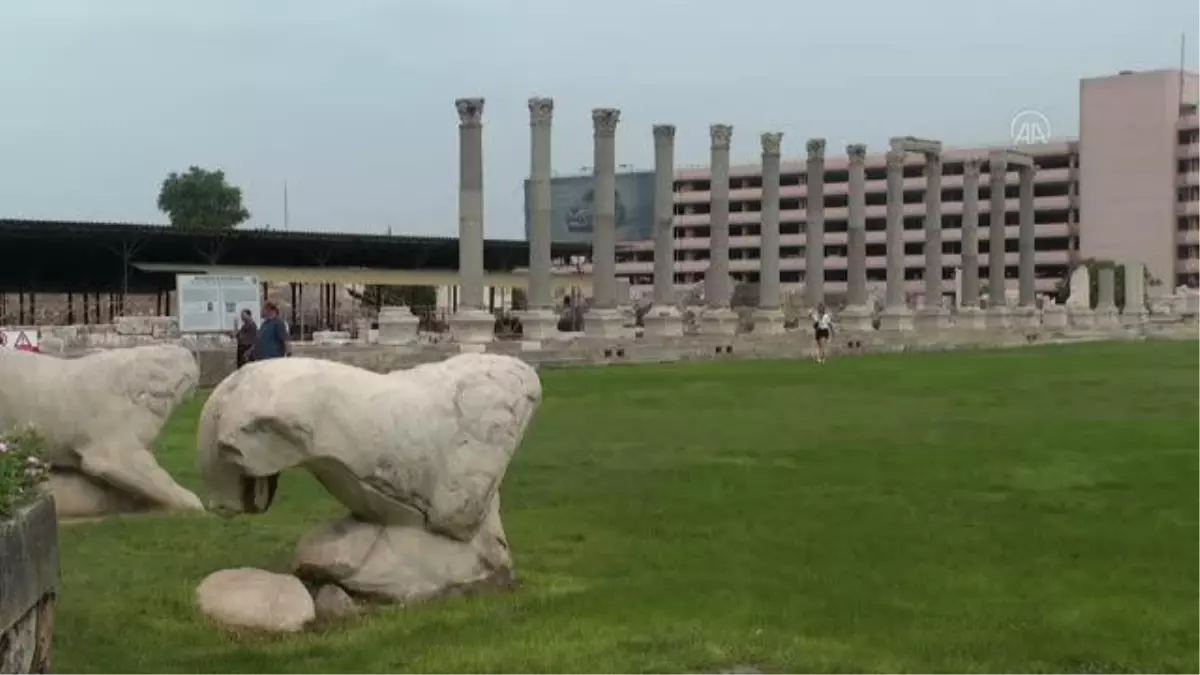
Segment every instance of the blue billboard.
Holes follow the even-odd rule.
[[[588,243],[592,242],[593,183],[593,176],[580,176],[551,178],[551,228],[553,241],[565,243]],[[653,239],[655,176],[653,171],[618,173],[616,179],[616,242],[648,240]],[[528,240],[531,225],[530,198],[530,181],[525,180],[525,233]]]

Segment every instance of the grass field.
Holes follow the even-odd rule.
[[[62,532],[63,587],[55,639],[55,669],[60,672],[292,672],[719,671],[739,663],[770,671],[1197,672],[1198,637],[1198,349],[1195,343],[1091,344],[973,353],[859,357],[817,366],[809,362],[706,363],[543,372],[545,402],[503,485],[504,520],[523,586],[516,592],[374,615],[293,637],[229,636],[201,619],[191,605],[194,588],[210,571],[242,565],[285,571],[299,537],[341,510],[305,472],[286,474],[270,514],[227,521],[205,516],[147,516],[68,526]],[[200,489],[193,463],[193,429],[202,402],[199,396],[179,410],[161,439],[161,462],[188,487]]]

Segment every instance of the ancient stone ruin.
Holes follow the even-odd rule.
[[[516,358],[491,354],[463,354],[438,362],[384,374],[326,360],[294,358],[255,363],[226,378],[213,392],[202,413],[198,430],[198,461],[208,492],[208,508],[219,514],[263,513],[271,506],[280,472],[292,468],[306,468],[349,511],[345,518],[315,528],[300,541],[292,571],[331,604],[352,598],[408,605],[452,594],[511,584],[512,559],[499,515],[500,485],[508,465],[541,401],[541,384],[533,367]],[[205,581],[197,595],[201,610],[216,620],[260,628],[293,624],[276,618],[246,618],[239,595],[269,584],[296,589],[296,585],[239,570],[240,583],[231,583],[228,569]],[[302,602],[296,602],[297,616],[308,616]]]

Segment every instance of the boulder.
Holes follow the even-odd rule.
[[[510,581],[511,561],[499,514],[499,491],[502,478],[541,400],[541,387],[535,369],[517,358],[492,354],[464,354],[442,361],[384,375],[326,360],[292,358],[253,363],[223,380],[207,401],[198,426],[198,461],[208,492],[209,507],[219,514],[260,513],[270,508],[279,472],[294,467],[307,468],[350,513],[350,518],[317,528],[301,542],[294,567],[307,580],[335,583],[351,592],[409,604],[459,590]]]
[[[341,587],[335,584],[327,584],[319,588],[314,600],[316,616],[321,619],[337,619],[358,614],[360,610],[358,603]]]
[[[58,518],[92,518],[116,514],[141,512],[154,509],[154,505],[126,492],[120,490],[75,471],[67,470],[51,470],[47,480],[41,487],[42,491],[54,494]]]
[[[201,612],[226,627],[279,632],[297,632],[316,617],[314,602],[303,583],[294,576],[274,573],[254,568],[239,568],[218,571],[205,578],[196,590],[196,602]]]
[[[157,464],[152,445],[172,411],[194,389],[200,374],[192,353],[177,345],[153,345],[134,348],[102,351],[73,359],[9,350],[0,351],[0,416],[0,430],[32,424],[46,440],[46,457],[55,473],[70,472],[82,474],[105,490],[111,490],[156,508],[203,509],[200,499],[179,485]],[[71,493],[55,494],[63,505],[78,501]],[[52,485],[79,484],[73,479],[59,476]]]

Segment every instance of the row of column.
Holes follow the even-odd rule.
[[[942,307],[941,144],[907,137],[894,139],[886,156],[887,186],[886,236],[887,276],[883,327],[903,329],[913,324],[905,294],[904,207],[904,162],[910,151],[924,154],[925,206],[924,243],[924,307],[917,317],[939,324],[948,314]],[[460,123],[460,167],[459,228],[461,300],[453,322],[461,336],[487,339],[473,328],[491,327],[491,316],[482,311],[483,251],[482,98],[457,100]],[[551,133],[554,102],[546,97],[529,99],[531,133],[529,311],[522,318],[527,334],[541,338],[554,329],[551,257]],[[1010,163],[1019,173],[1019,314],[1032,313],[1035,305],[1033,195],[1034,164],[1027,156],[1001,150],[988,157],[991,186],[989,241],[989,316],[1007,323],[1005,295],[1005,182]],[[593,298],[588,330],[602,336],[620,326],[616,308],[615,215],[615,134],[621,111],[600,107],[592,111],[594,133]],[[729,189],[731,125],[711,124],[710,267],[706,279],[707,316],[717,333],[732,330],[728,317],[732,292],[729,270]],[[674,323],[673,236],[674,125],[655,125],[653,131],[655,152],[654,313],[647,317],[647,330],[677,334]],[[762,134],[762,242],[759,311],[770,332],[782,323],[779,248],[780,152],[782,132]],[[870,320],[870,304],[866,284],[865,145],[851,144],[846,149],[849,162],[848,286],[846,319]],[[807,143],[805,302],[812,308],[824,301],[824,193],[825,139],[810,139]],[[981,159],[965,161],[962,228],[963,306],[969,314],[979,308],[978,193]]]

